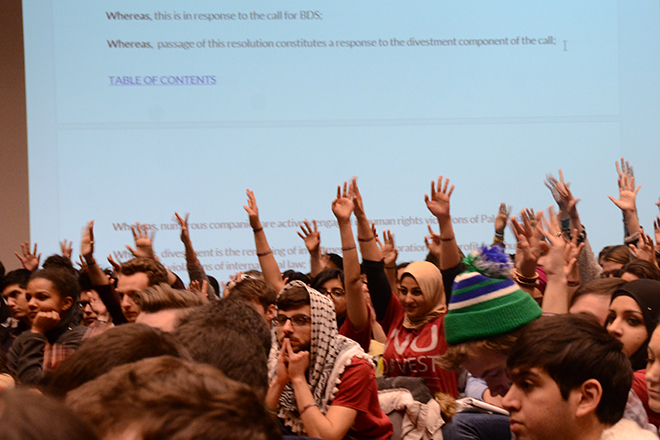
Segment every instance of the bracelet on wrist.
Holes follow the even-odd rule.
[[[537,272],[533,277],[529,277],[523,276],[517,269],[513,269],[513,276],[514,280],[520,284],[528,286],[535,286],[539,276]]]
[[[357,248],[356,247],[354,244],[353,246],[343,247],[342,246],[342,251],[349,251]]]
[[[504,235],[502,231],[502,233],[496,231],[494,235],[496,239],[497,238],[500,239],[502,241],[504,239]]]
[[[317,403],[316,402],[312,402],[304,407],[303,408],[299,413],[300,416],[302,416],[302,414],[310,408],[315,406],[318,407]]]
[[[263,230],[263,227],[259,227],[261,228],[253,229],[253,233],[257,233]]]
[[[371,237],[365,239],[363,238],[358,237],[358,241],[361,242],[368,242],[372,240],[374,240],[375,236],[372,235]]]
[[[442,241],[446,242],[454,240],[456,238],[453,236],[451,237],[440,237],[440,241]]]
[[[567,281],[567,286],[570,287],[579,287],[581,283],[580,284],[580,280],[576,280],[578,281]]]
[[[269,249],[268,251],[261,253],[257,253],[258,258],[259,257],[263,257],[268,255],[272,253],[272,250]]]

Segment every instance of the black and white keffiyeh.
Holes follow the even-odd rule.
[[[372,360],[361,348],[358,343],[338,334],[335,309],[330,299],[300,281],[296,280],[286,285],[279,295],[294,287],[302,287],[309,291],[311,315],[311,334],[309,364],[307,372],[307,382],[320,411],[325,414],[338,389],[340,378],[344,371],[345,367],[351,363],[353,356]],[[289,382],[284,389],[279,400],[280,407],[278,415],[295,434],[306,435],[299,413],[293,389]],[[277,359],[280,348],[279,342],[272,345],[269,357],[269,381],[272,382],[276,375]]]

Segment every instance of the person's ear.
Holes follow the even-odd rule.
[[[64,311],[68,310],[72,307],[73,303],[74,302],[72,297],[68,296],[67,296],[62,299],[62,311]]]
[[[594,414],[601,400],[603,392],[601,384],[595,379],[588,379],[578,388],[573,391],[577,391],[579,397],[577,402],[576,415],[578,417],[582,417],[592,413]]]
[[[274,304],[270,304],[267,309],[266,312],[267,321],[269,322],[275,317],[277,310],[276,305]]]

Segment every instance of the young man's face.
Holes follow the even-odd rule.
[[[311,322],[304,325],[294,325],[292,319],[288,319],[283,325],[278,325],[276,329],[278,341],[281,346],[285,338],[289,339],[292,348],[294,352],[305,351],[309,351],[311,342]],[[306,305],[299,308],[288,310],[287,311],[281,310],[277,310],[277,316],[285,316],[289,318],[300,317],[304,316],[311,317],[311,309],[309,305]]]
[[[580,396],[577,390],[571,391],[567,400],[563,399],[558,384],[541,368],[532,368],[528,370],[523,370],[516,368],[511,373],[512,384],[502,401],[504,408],[510,412],[510,428],[518,440],[545,440],[564,439],[568,440],[576,438],[576,413]]]
[[[120,298],[120,303],[124,315],[128,322],[134,322],[140,312],[140,307],[134,302],[134,295],[138,292],[143,290],[149,287],[149,280],[147,274],[142,272],[140,272],[130,275],[119,275],[116,290]]]
[[[12,284],[3,289],[2,294],[11,311],[13,318],[20,320],[28,320],[28,309],[26,295],[27,290],[23,288],[18,284]]]
[[[499,352],[487,349],[476,351],[476,353],[461,365],[468,370],[472,376],[483,379],[487,384],[492,395],[495,396],[504,396],[509,389],[511,382],[506,373],[506,363],[507,357]]]

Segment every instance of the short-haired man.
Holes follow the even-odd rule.
[[[148,258],[134,258],[120,265],[116,289],[111,285],[107,277],[94,258],[94,246],[93,221],[91,221],[84,230],[81,242],[81,253],[86,263],[91,284],[105,305],[112,318],[113,323],[120,324],[127,322],[135,322],[140,310],[133,298],[136,292],[161,283],[168,283],[169,274],[164,266],[154,259]]]
[[[262,280],[253,276],[243,274],[242,278],[234,285],[230,292],[231,299],[243,300],[249,302],[266,321],[270,327],[276,312],[276,294],[275,289]]]
[[[31,272],[25,269],[17,269],[6,274],[0,286],[0,291],[4,300],[11,311],[11,318],[8,323],[2,325],[0,329],[0,337],[2,341],[2,348],[6,353],[16,337],[24,331],[29,330],[31,326],[30,320],[28,314],[28,302],[26,297],[27,287]]]
[[[347,434],[358,439],[389,439],[392,434],[392,424],[379,407],[374,368],[359,344],[338,334],[334,306],[328,298],[299,281],[293,281],[286,285],[277,299],[278,312],[275,320],[278,347],[272,347],[269,362],[269,378],[271,382],[266,398],[266,404],[294,434],[329,439],[343,439]]]
[[[135,299],[135,295],[139,292],[149,287],[168,282],[168,275],[164,266],[155,260],[146,258],[134,258],[122,264],[118,276],[116,291],[118,293],[123,314],[128,322],[135,322],[140,312],[140,308]]]
[[[133,300],[140,310],[135,322],[140,323],[166,331],[171,332],[182,317],[191,311],[193,307],[200,306],[209,302],[208,298],[200,291],[175,289],[168,284],[164,283],[146,288],[135,293]]]
[[[503,400],[503,405],[510,413],[510,427],[518,440],[539,440],[550,439],[579,440],[658,439],[653,434],[642,429],[633,421],[622,419],[633,377],[632,369],[629,361],[623,352],[621,342],[612,336],[590,316],[572,315],[558,315],[539,319],[527,327],[512,349],[507,362],[512,385]]]

